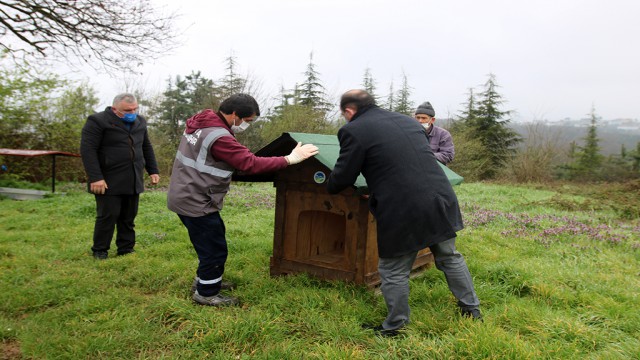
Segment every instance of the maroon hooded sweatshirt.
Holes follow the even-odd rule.
[[[227,163],[237,170],[241,171],[248,174],[253,174],[276,171],[285,168],[288,164],[284,157],[257,157],[246,147],[238,142],[234,136],[223,136],[217,140],[211,147],[210,151],[214,158]],[[185,133],[192,134],[198,129],[210,127],[222,127],[229,130],[232,135],[233,133],[226,121],[221,118],[221,116],[210,109],[206,109],[187,120]]]
[[[222,210],[224,198],[229,189],[232,171],[239,170],[249,174],[272,172],[285,168],[288,164],[284,157],[257,157],[251,151],[236,140],[228,124],[217,114],[211,110],[207,109],[187,120],[187,126],[180,143],[174,164],[167,196],[167,205],[170,210],[185,216],[198,217]],[[206,158],[202,159],[200,153],[202,146],[209,146]],[[214,134],[214,138],[210,144],[202,143],[208,138],[208,134]]]

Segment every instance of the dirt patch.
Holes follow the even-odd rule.
[[[20,348],[19,342],[15,340],[3,340],[0,344],[0,360],[14,360],[23,359],[22,354]]]

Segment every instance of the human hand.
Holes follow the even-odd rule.
[[[104,180],[100,180],[95,182],[90,183],[90,189],[91,193],[98,194],[104,194],[108,188],[107,184]]]
[[[151,185],[157,185],[159,182],[160,178],[159,174],[152,174],[150,175],[151,181]]]
[[[285,158],[290,165],[297,164],[307,159],[312,156],[313,156],[319,153],[317,146],[311,144],[307,144],[303,145],[300,141],[289,155],[285,156]]]

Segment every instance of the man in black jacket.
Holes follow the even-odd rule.
[[[369,207],[376,220],[379,261],[378,268],[381,280],[381,289],[389,313],[381,326],[365,325],[380,334],[393,336],[409,322],[409,276],[418,251],[430,246],[438,269],[444,272],[450,289],[457,299],[463,315],[480,319],[479,302],[464,258],[455,248],[456,232],[463,228],[462,218],[455,193],[429,146],[424,128],[412,118],[401,114],[384,110],[376,106],[373,97],[363,90],[350,90],[341,97],[340,108],[348,123],[339,130],[340,155],[328,180],[328,193],[337,193],[354,183],[360,172],[365,177],[369,191]]]
[[[139,194],[144,191],[144,169],[150,176],[152,185],[159,183],[159,172],[152,146],[149,140],[146,120],[138,114],[138,102],[133,94],[123,93],[114,98],[113,105],[98,113],[89,116],[82,130],[81,149],[82,160],[88,179],[89,192],[95,194],[97,213],[94,229],[92,251],[95,259],[106,259],[115,228],[117,228],[116,244],[117,248],[117,255],[124,255],[134,252],[135,240],[134,221],[138,210]]]

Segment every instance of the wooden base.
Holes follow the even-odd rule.
[[[271,256],[270,267],[270,276],[280,276],[289,274],[306,273],[319,279],[332,280],[338,280],[356,283],[365,285],[369,287],[377,287],[380,283],[380,278],[377,270],[372,272],[366,273],[361,279],[357,275],[357,269],[347,270],[343,270],[330,267],[330,264],[320,261],[308,262],[296,260],[276,259]],[[412,269],[412,277],[422,272],[430,267],[433,263],[433,255],[427,250],[420,251]]]
[[[282,170],[275,182],[276,190],[276,209],[273,254],[270,260],[270,272],[272,276],[294,273],[307,273],[318,278],[330,280],[343,280],[373,287],[379,284],[376,226],[375,218],[369,212],[368,201],[357,194],[350,188],[336,195],[331,195],[326,192],[325,187],[314,184],[305,184],[302,180],[313,176],[314,171],[320,171],[311,167],[295,168]],[[424,269],[433,263],[433,257],[428,248],[419,252],[413,267],[414,270]]]

